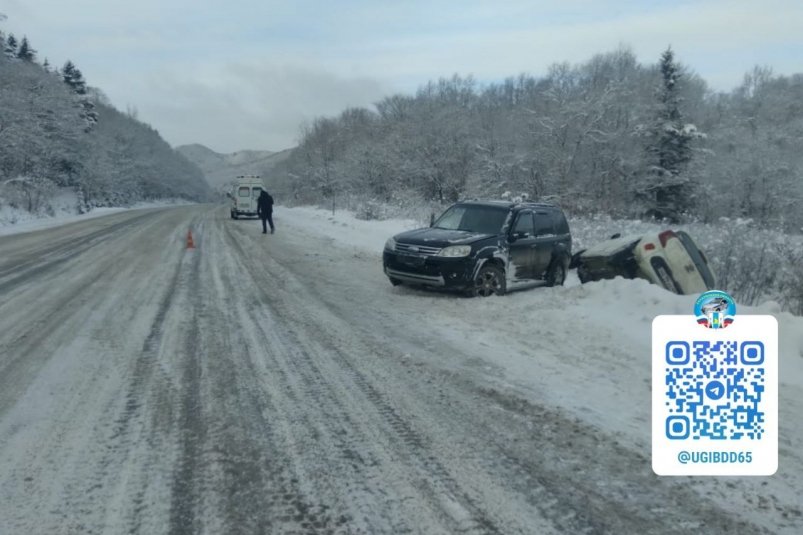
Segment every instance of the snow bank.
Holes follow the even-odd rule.
[[[803,234],[785,234],[779,230],[758,228],[750,219],[723,218],[717,223],[694,223],[682,225],[672,225],[634,220],[616,220],[602,216],[587,218],[569,218],[576,252],[608,239],[617,232],[623,235],[652,233],[669,228],[687,231],[706,254],[716,278],[718,287],[728,292],[743,303],[754,305],[768,301],[775,301],[781,304],[781,310],[789,310],[799,315],[803,312],[803,274],[797,266],[803,264]]]
[[[341,246],[345,245],[371,252],[382,254],[386,240],[393,235],[403,231],[421,227],[420,223],[412,219],[396,219],[367,221],[356,218],[353,213],[343,210],[333,212],[310,207],[276,207],[274,219],[278,222],[285,217],[292,222],[293,226],[303,230],[326,236],[337,242]]]
[[[377,296],[401,316],[422,318],[428,329],[456,350],[429,364],[462,374],[474,374],[485,387],[522,397],[540,406],[557,407],[598,428],[606,438],[626,445],[649,460],[651,444],[651,324],[655,316],[666,314],[692,314],[696,296],[676,295],[643,280],[614,279],[580,285],[573,272],[564,287],[542,288],[483,299],[469,299],[403,287],[378,289]],[[803,440],[803,429],[797,423],[803,407],[803,318],[782,311],[779,303],[770,301],[758,306],[739,305],[737,314],[772,314],[778,319],[780,344],[779,433],[779,471],[773,478],[689,478],[677,484],[693,484],[698,492],[736,514],[744,515],[777,532],[778,524],[761,511],[751,514],[756,502],[769,497],[799,512],[799,489],[803,487],[803,466],[797,451]],[[362,265],[343,262],[357,273],[382,273],[378,260],[387,237],[418,225],[406,220],[360,221],[344,213],[332,215],[309,207],[279,211],[287,225],[329,237],[333,245],[362,250],[366,254],[354,255]],[[659,226],[635,222],[628,224],[575,220],[572,228],[579,241],[602,239],[616,232],[631,234],[650,231]]]
[[[14,209],[6,205],[0,206],[0,236],[21,233],[50,228],[133,209],[152,208],[177,205],[192,204],[184,200],[174,199],[135,203],[128,207],[104,208],[94,208],[91,212],[83,214],[76,214],[74,198],[70,198],[68,194],[54,198],[51,204],[54,209],[54,214],[49,216],[32,214],[23,210]]]
[[[560,309],[561,323],[569,316],[576,321],[576,326],[554,325],[555,332],[572,332],[570,339],[584,341],[591,347],[598,343],[602,332],[615,345],[627,345],[631,365],[640,365],[648,379],[651,324],[654,317],[663,314],[691,314],[696,296],[679,296],[642,280],[626,280],[620,278],[581,285],[572,271],[564,288],[548,288],[514,293],[502,299],[472,300],[456,300],[453,306],[477,313],[483,317],[493,317],[497,334],[528,340],[533,332],[533,315],[542,324],[549,321],[556,309]],[[295,228],[329,237],[335,245],[351,247],[379,257],[387,239],[393,235],[422,225],[412,219],[395,219],[379,221],[360,220],[347,211],[330,212],[312,207],[279,208],[276,218],[283,218]],[[803,318],[782,311],[780,305],[772,300],[756,307],[740,304],[737,297],[738,313],[743,314],[772,314],[778,318],[780,330],[782,381],[803,387]],[[660,229],[660,225],[637,221],[591,220],[576,220],[571,221],[576,243],[604,240],[615,232],[638,234]],[[429,299],[418,291],[416,299]]]
[[[505,370],[512,383],[539,387],[541,391],[560,392],[554,402],[597,413],[605,427],[631,433],[642,431],[633,422],[634,415],[621,409],[620,402],[643,404],[643,409],[635,421],[648,417],[652,319],[660,314],[692,314],[696,296],[677,295],[642,280],[613,279],[581,285],[572,271],[563,288],[547,288],[513,293],[503,298],[445,300],[428,292],[403,289],[398,292],[411,308],[419,307],[423,310],[443,310],[441,320],[445,335],[472,347],[490,344],[489,358]],[[293,226],[308,232],[327,236],[334,245],[355,248],[378,258],[389,236],[421,225],[412,220],[363,221],[344,211],[333,214],[315,207],[279,208],[277,215]],[[779,304],[771,301],[759,306],[744,306],[737,301],[739,314],[773,314],[779,320],[781,382],[797,389],[803,389],[803,318],[782,311]],[[580,231],[580,240],[600,239],[620,230],[629,234],[648,232],[660,226],[647,223],[612,221],[580,221],[575,220],[572,228]],[[587,407],[586,379],[609,393],[599,400]],[[509,340],[524,341],[518,351],[500,350],[509,346]],[[493,318],[493,331],[488,330],[487,318]],[[634,387],[641,395],[633,398]],[[543,366],[551,367],[547,375]]]

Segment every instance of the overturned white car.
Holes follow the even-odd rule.
[[[713,289],[715,285],[715,278],[704,254],[686,232],[666,230],[659,233],[624,237],[615,234],[611,239],[579,252],[573,256],[571,267],[576,267],[578,276],[583,283],[595,280],[608,279],[620,276],[627,278],[643,278],[668,290],[680,294],[694,294]]]

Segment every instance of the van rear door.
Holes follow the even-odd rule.
[[[238,187],[236,199],[237,205],[237,210],[241,212],[248,212],[252,211],[251,204],[251,188],[247,186]]]

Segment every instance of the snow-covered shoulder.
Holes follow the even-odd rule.
[[[74,204],[57,205],[56,209],[52,215],[35,215],[23,210],[17,210],[5,205],[0,207],[0,236],[23,233],[60,226],[129,210],[194,204],[180,199],[167,199],[158,201],[139,202],[126,207],[106,207],[94,208],[90,212],[82,214],[75,214]]]
[[[296,228],[331,238],[337,245],[354,247],[368,252],[381,253],[388,238],[404,231],[422,227],[420,223],[412,219],[396,219],[367,221],[356,218],[353,213],[344,210],[336,211],[333,215],[331,211],[305,206],[299,207],[277,207],[274,218],[278,221],[283,219]]]

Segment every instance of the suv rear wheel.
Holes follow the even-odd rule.
[[[490,265],[485,265],[479,271],[474,281],[474,286],[469,290],[469,295],[473,297],[487,297],[491,295],[502,295],[505,293],[506,285],[504,272],[498,267]]]
[[[546,280],[546,285],[550,287],[557,286],[561,286],[564,284],[566,277],[566,264],[563,258],[555,258],[547,273]]]

